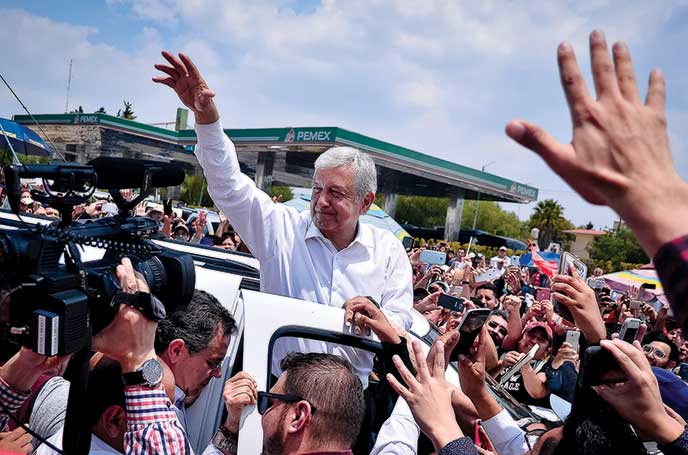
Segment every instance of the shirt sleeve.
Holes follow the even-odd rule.
[[[507,411],[503,410],[491,418],[481,422],[484,429],[494,446],[497,453],[501,455],[522,455],[529,450],[526,441],[524,432],[519,427]]]
[[[411,265],[407,255],[400,242],[393,240],[394,250],[390,256],[389,262],[387,268],[387,274],[382,294],[380,305],[391,323],[395,324],[404,330],[410,330],[412,319],[411,313],[413,304],[413,282]]]
[[[127,418],[127,429],[124,436],[125,455],[136,455],[161,454],[168,455],[188,455],[193,453],[183,430],[176,416],[172,403],[161,386],[152,389],[147,387],[135,386],[126,386],[125,391],[125,399]]]
[[[686,330],[688,329],[688,306],[685,305],[688,300],[688,282],[685,278],[688,274],[688,234],[667,243],[661,247],[655,256],[653,262],[659,277],[661,281],[675,317],[680,325]]]
[[[211,124],[196,124],[197,140],[195,154],[204,172],[208,185],[208,191],[214,202],[224,213],[254,256],[260,261],[268,260],[279,250],[278,246],[285,241],[285,235],[293,235],[293,232],[286,232],[285,227],[287,218],[297,216],[296,211],[291,212],[285,205],[273,203],[271,197],[256,186],[253,180],[241,172],[234,145],[224,132],[220,120]]]
[[[15,415],[24,403],[29,397],[30,393],[19,392],[15,390],[0,377],[0,403],[2,403],[2,409],[0,409],[0,431],[6,431],[10,417],[10,414]]]
[[[479,455],[472,440],[468,437],[464,436],[453,441],[444,446],[438,453],[438,455]]]
[[[683,432],[678,439],[669,444],[663,445],[659,443],[658,447],[664,455],[688,455],[688,427],[686,427]]]
[[[398,398],[394,410],[390,416],[383,424],[378,435],[375,445],[370,455],[413,455],[417,454],[418,439],[420,435],[420,429],[414,419],[406,401],[402,398]]]

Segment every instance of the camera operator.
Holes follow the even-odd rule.
[[[138,310],[131,306],[122,304],[113,322],[93,337],[93,349],[118,362],[122,372],[121,379],[124,383],[124,399],[126,414],[126,426],[123,445],[125,453],[162,453],[179,454],[190,453],[190,449],[171,403],[162,386],[163,370],[154,350],[154,342],[157,323],[149,320]],[[14,413],[28,397],[28,391],[41,373],[52,370],[65,359],[58,357],[45,357],[24,348],[0,369],[0,399],[9,412]],[[116,272],[122,291],[128,293],[148,293],[149,289],[143,278],[135,273],[130,260],[125,257],[117,267]],[[4,428],[9,417],[5,412],[0,417],[0,427]]]

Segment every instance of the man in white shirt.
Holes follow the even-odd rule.
[[[366,213],[374,200],[376,188],[376,170],[371,158],[357,150],[346,147],[336,147],[322,154],[316,161],[310,213],[300,213],[294,209],[274,202],[248,177],[241,173],[234,146],[224,132],[212,99],[214,95],[188,57],[182,54],[177,57],[163,51],[163,56],[173,66],[155,65],[157,69],[167,74],[153,79],[174,89],[181,101],[195,113],[198,142],[195,153],[208,181],[208,190],[216,205],[224,212],[253,254],[260,261],[261,291],[293,297],[346,309],[346,323],[353,322],[353,313],[348,308],[364,295],[378,302],[389,321],[406,330],[410,327],[412,302],[412,276],[411,267],[403,246],[393,234],[358,222],[359,217]],[[273,357],[273,374],[280,375],[279,361],[289,352],[327,352],[341,355],[350,361],[365,387],[372,367],[372,355],[318,341],[288,339],[276,344]],[[360,333],[361,327],[356,327],[354,333]]]
[[[498,268],[498,262],[502,262],[504,271],[510,266],[510,259],[507,255],[507,249],[504,245],[498,249],[498,256],[495,256],[490,259],[490,267],[494,268]]]

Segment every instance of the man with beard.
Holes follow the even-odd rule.
[[[356,440],[363,418],[365,405],[362,385],[349,362],[337,356],[320,353],[289,353],[281,362],[282,374],[269,392],[258,392],[255,381],[247,372],[241,372],[228,380],[225,386],[224,395],[228,413],[222,432],[227,441],[221,451],[226,455],[235,455],[241,412],[244,407],[255,404],[262,417],[264,455],[312,454],[325,455],[352,455],[351,448]]]

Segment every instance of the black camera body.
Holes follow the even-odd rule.
[[[168,312],[189,303],[195,288],[195,268],[190,255],[162,249],[148,237],[158,232],[159,222],[148,218],[130,216],[129,211],[150,192],[151,173],[160,166],[148,168],[142,162],[144,177],[140,194],[134,201],[125,201],[117,191],[109,189],[120,210],[119,215],[81,224],[71,224],[71,214],[74,205],[89,198],[95,190],[98,179],[94,167],[64,163],[48,165],[6,166],[5,171],[8,187],[8,196],[15,213],[19,214],[14,204],[19,198],[19,178],[26,176],[44,178],[44,194],[32,189],[32,196],[57,208],[62,214],[61,222],[0,232],[0,271],[4,296],[0,302],[0,319],[7,330],[22,344],[43,355],[64,355],[76,352],[89,345],[91,337],[111,323],[120,308],[114,297],[121,290],[114,270],[123,257],[129,257],[136,271],[143,275],[153,295],[163,302]],[[106,250],[101,259],[83,262],[81,255],[84,245]],[[59,195],[50,190],[59,185]]]

